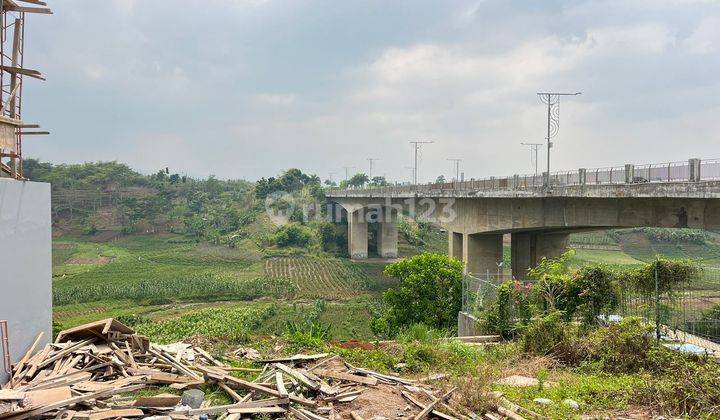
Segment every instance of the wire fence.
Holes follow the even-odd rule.
[[[688,283],[684,284],[672,293],[649,292],[637,289],[621,280],[620,301],[617,310],[597,321],[610,322],[631,316],[643,318],[648,324],[655,325],[666,339],[691,344],[720,353],[720,296],[720,269],[706,268],[700,277]],[[512,287],[531,294],[534,282],[515,280],[511,274],[498,275],[489,273],[483,276],[465,275],[463,279],[462,311],[481,320],[485,319],[488,311],[498,301],[498,291],[501,284],[508,281],[513,281]],[[503,302],[505,315],[519,319],[521,315],[517,309],[514,301]],[[479,325],[479,330],[485,334],[496,333],[483,325]]]

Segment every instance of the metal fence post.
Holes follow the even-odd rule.
[[[632,164],[626,164],[625,167],[625,183],[628,184],[633,183],[635,178],[634,173],[634,165]]]
[[[689,172],[689,182],[697,182],[701,180],[701,175],[700,171],[701,165],[701,160],[697,158],[692,158],[688,160]]]
[[[586,185],[586,177],[587,175],[586,170],[585,168],[581,168],[578,170],[578,174],[579,176],[578,181],[579,185]]]
[[[655,263],[655,268],[654,272],[655,282],[655,324],[656,340],[659,344],[661,338],[660,329],[660,302],[659,285],[658,262],[656,258]]]

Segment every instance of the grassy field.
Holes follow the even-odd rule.
[[[189,243],[174,235],[159,236],[132,236],[108,243],[93,243],[82,237],[63,237],[53,242],[53,278],[54,320],[63,328],[108,317],[118,317],[129,323],[139,322],[139,329],[162,341],[190,332],[210,334],[221,319],[232,320],[235,325],[221,336],[238,338],[251,334],[282,335],[288,321],[298,322],[318,298],[328,302],[318,317],[321,322],[331,325],[334,339],[371,338],[369,327],[370,309],[381,293],[394,283],[382,274],[384,264],[376,263],[361,264],[328,256],[280,257],[264,257],[256,252],[201,243]]]

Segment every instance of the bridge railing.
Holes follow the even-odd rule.
[[[690,159],[686,161],[658,163],[637,165],[631,164],[620,166],[587,169],[583,168],[572,171],[563,171],[533,175],[515,175],[504,177],[493,177],[441,183],[433,183],[414,185],[392,185],[379,187],[349,188],[346,193],[380,194],[412,194],[445,191],[537,190],[548,187],[558,187],[605,184],[628,184],[674,182],[696,182],[706,180],[720,180],[720,159]],[[342,191],[338,187],[332,191]]]

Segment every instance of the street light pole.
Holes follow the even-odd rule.
[[[542,102],[547,105],[547,170],[544,182],[545,187],[549,189],[550,183],[550,150],[553,144],[550,140],[556,136],[559,130],[559,105],[561,96],[573,96],[580,95],[582,92],[569,93],[547,92],[538,92],[537,94]]]
[[[417,185],[418,183],[418,153],[420,149],[423,144],[430,144],[434,142],[432,141],[410,141],[410,143],[414,145],[414,184]]]

